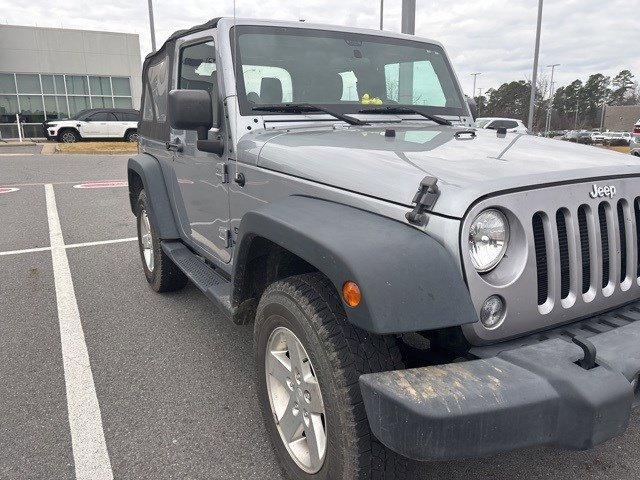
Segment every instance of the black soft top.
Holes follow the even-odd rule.
[[[169,44],[173,45],[176,39],[198,32],[217,27],[218,21],[223,17],[216,17],[206,22],[192,27],[188,29],[179,30],[170,35],[160,48],[155,52],[149,53],[145,58],[144,63],[153,58],[162,52],[163,54]]]

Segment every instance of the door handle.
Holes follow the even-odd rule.
[[[175,138],[174,142],[167,141],[165,144],[166,150],[170,150],[176,152],[182,152],[183,150],[183,146],[179,138]]]

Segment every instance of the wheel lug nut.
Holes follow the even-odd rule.
[[[309,391],[305,391],[304,394],[305,401],[310,404],[311,396]]]
[[[293,390],[293,384],[290,378],[287,378],[286,380],[286,384],[289,389],[292,390]]]

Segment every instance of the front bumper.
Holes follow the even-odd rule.
[[[376,437],[391,449],[407,457],[420,460],[442,460],[490,455],[519,448],[540,445],[552,445],[573,449],[586,449],[623,433],[628,425],[631,410],[639,403],[638,375],[640,371],[640,302],[571,326],[537,335],[519,341],[477,350],[478,360],[407,370],[371,374],[360,376],[360,384],[371,428]],[[596,348],[596,366],[587,371],[575,362],[583,358],[583,350],[569,340],[572,335],[588,339]]]

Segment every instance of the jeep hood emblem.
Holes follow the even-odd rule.
[[[616,193],[616,188],[613,186],[608,186],[610,185],[600,187],[593,183],[592,187],[592,191],[589,192],[589,196],[592,198],[599,198],[606,197],[613,198]]]

